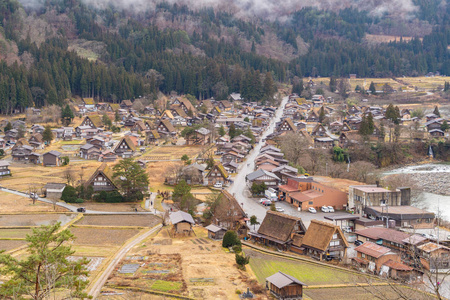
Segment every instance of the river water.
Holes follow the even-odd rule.
[[[383,173],[386,175],[403,174],[418,175],[422,176],[428,174],[433,182],[433,178],[437,181],[448,185],[450,182],[450,165],[434,164],[426,164],[422,165],[408,166]],[[418,197],[416,206],[435,213],[450,222],[450,196],[446,196],[423,191]],[[426,181],[422,184],[428,184]]]

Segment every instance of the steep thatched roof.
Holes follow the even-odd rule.
[[[333,234],[337,233],[343,241],[345,247],[348,247],[348,244],[344,235],[340,228],[330,223],[325,222],[316,220],[311,220],[310,224],[303,239],[303,246],[323,251],[326,251],[333,237]]]
[[[206,176],[209,177],[213,170],[218,169],[224,179],[227,179],[229,176],[228,172],[225,169],[221,163],[216,163],[210,170],[207,174]]]
[[[300,218],[298,218],[277,212],[268,210],[266,215],[259,229],[258,230],[258,234],[264,235],[274,239],[279,240],[285,242],[291,239],[293,233],[297,231],[307,231],[303,223]],[[299,228],[295,228],[297,224]]]
[[[90,115],[85,117],[89,119],[90,119],[95,128],[103,127],[104,125],[102,119],[103,118],[99,115]]]
[[[102,165],[98,168],[97,169],[85,183],[85,186],[91,185],[98,174],[101,174],[106,178],[117,188],[113,181],[113,171],[106,163],[102,163]]]

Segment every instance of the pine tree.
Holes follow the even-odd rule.
[[[4,129],[4,131],[5,133],[12,129],[12,124],[9,122],[8,122]]]
[[[44,141],[45,141],[47,145],[49,145],[53,139],[53,134],[51,130],[51,128],[48,124],[45,128],[45,130],[43,132],[43,137],[42,137]]]
[[[376,88],[374,82],[372,81],[369,87],[369,91],[370,91],[372,95],[375,95],[376,91]]]
[[[322,123],[324,120],[326,116],[325,114],[324,107],[322,106],[319,112],[319,123]]]
[[[218,133],[220,136],[224,136],[226,133],[224,128],[222,124],[219,128]]]
[[[434,114],[439,117],[441,116],[439,110],[437,106],[435,106],[433,113]]]
[[[448,120],[444,120],[442,124],[441,125],[441,130],[443,131],[447,131],[449,129],[449,125],[447,121]]]
[[[330,77],[329,87],[331,92],[335,92],[337,88],[337,79],[333,76]]]

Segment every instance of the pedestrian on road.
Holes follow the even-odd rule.
[[[138,211],[136,207],[135,210],[136,213]]]
[[[151,200],[151,206],[153,206],[153,202]]]

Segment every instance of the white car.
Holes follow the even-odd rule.
[[[262,198],[259,200],[259,203],[263,204],[262,203],[264,202],[270,200],[266,198]]]
[[[328,206],[328,212],[333,213],[335,212],[334,208],[332,206]]]
[[[309,207],[308,210],[310,213],[317,213],[316,209],[312,207]]]
[[[322,206],[321,209],[322,212],[328,213],[329,211],[328,207],[326,206]]]
[[[215,183],[214,186],[214,188],[222,188],[223,186],[223,184],[221,183]]]
[[[284,212],[285,210],[284,209],[280,207],[276,207],[276,211],[279,212]]]

